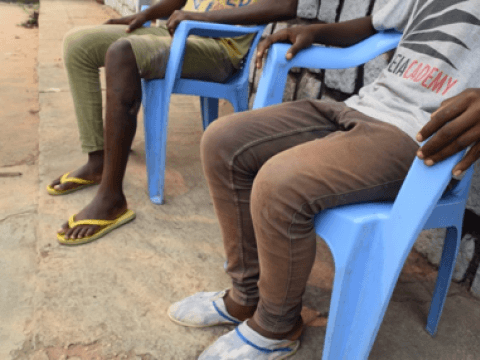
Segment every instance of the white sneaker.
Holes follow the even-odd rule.
[[[226,290],[218,292],[200,292],[184,299],[171,305],[167,313],[170,319],[174,322],[181,325],[191,327],[206,327],[220,325],[238,325],[242,322],[228,314],[223,298],[226,294]]]

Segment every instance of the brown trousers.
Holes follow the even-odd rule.
[[[209,126],[202,139],[201,152],[204,169],[221,229],[228,262],[227,272],[233,280],[232,299],[242,305],[258,305],[254,318],[261,327],[270,332],[283,333],[291,330],[300,315],[303,294],[315,258],[316,238],[312,221],[315,214],[327,208],[366,201],[394,200],[419,146],[406,134],[394,126],[369,117],[340,103],[304,100],[232,115],[219,119]]]

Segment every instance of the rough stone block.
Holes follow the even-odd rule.
[[[296,78],[293,75],[289,74],[288,75],[283,97],[283,102],[290,101],[294,99],[297,82]]]
[[[255,72],[254,77],[252,74],[253,79],[253,83],[252,92],[256,92],[258,87],[258,84],[260,80],[262,74],[263,68],[259,68],[261,69],[256,69]],[[250,70],[252,73],[254,67],[251,67]]]
[[[296,100],[307,98],[312,99],[317,99],[319,96],[321,88],[321,82],[317,80],[314,75],[307,70],[301,77],[298,88],[297,92],[297,96]]]
[[[364,67],[364,85],[367,85],[373,82],[387,65],[388,63],[383,55],[381,55],[366,63]]]
[[[350,68],[348,69],[330,70],[326,70],[325,75],[325,82],[326,86],[333,89],[338,90],[344,93],[348,93],[350,94],[354,92],[355,86],[356,68]]]
[[[284,29],[288,28],[290,26],[287,23],[283,22],[279,22],[275,24],[274,31],[272,32],[277,32]]]
[[[128,16],[133,14],[133,13],[126,4],[122,3],[121,6],[121,10],[119,11],[122,16]]]
[[[274,23],[269,23],[265,28],[263,34],[262,33],[262,38],[263,38],[271,34],[272,34],[273,30],[273,27]]]
[[[472,284],[472,286],[470,290],[471,291],[473,295],[480,298],[480,267],[477,271],[475,278]]]
[[[471,190],[470,188],[469,197],[467,203],[467,208],[471,209],[478,214],[480,214],[480,161],[477,161],[475,165],[475,172],[472,179]]]
[[[340,17],[340,21],[346,21],[359,18],[365,16],[367,12],[370,2],[369,0],[345,0]]]
[[[316,0],[299,0],[298,3],[297,12],[297,16],[303,18],[312,19],[316,18],[318,12],[319,2]]]
[[[252,60],[253,64],[250,65],[249,72],[249,82],[250,84],[254,82],[256,76],[257,70],[254,64],[255,59]]]
[[[445,235],[445,229],[435,229],[431,230],[424,230],[419,236],[414,246],[417,251],[426,256],[430,263],[438,266],[440,262],[443,246]]]
[[[317,15],[318,20],[324,21],[330,23],[335,22],[338,6],[339,8],[339,0],[325,0],[321,2],[319,11],[318,16]]]
[[[453,276],[453,280],[457,281],[461,281],[464,277],[472,259],[474,255],[475,247],[475,238],[468,234],[462,239],[459,251]]]

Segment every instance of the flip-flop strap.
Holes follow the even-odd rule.
[[[73,215],[69,218],[68,223],[70,228],[73,228],[80,225],[90,225],[103,226],[107,226],[112,224],[116,222],[118,220],[105,220],[91,219],[87,219],[76,221],[75,220],[75,215]]]
[[[61,184],[68,183],[74,183],[84,185],[94,184],[95,182],[96,181],[89,180],[73,177],[69,177],[67,176],[71,173],[69,172],[68,172],[61,176],[60,182]]]

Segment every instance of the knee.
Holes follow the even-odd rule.
[[[233,114],[216,120],[208,126],[202,137],[200,146],[202,163],[203,163],[206,174],[210,171],[216,171],[220,168],[225,168],[230,164],[237,148],[238,133],[235,126],[231,125]]]
[[[297,213],[302,210],[303,205],[308,202],[308,196],[303,181],[302,174],[294,162],[290,161],[286,155],[281,153],[272,157],[261,167],[256,176],[252,187],[251,200],[251,207],[252,217],[259,219],[290,219],[292,215]]]
[[[90,32],[87,28],[74,28],[67,32],[64,37],[63,44],[63,56],[65,65],[67,69],[77,61],[77,60],[82,58],[88,51],[88,47],[91,43]]]
[[[129,67],[136,67],[136,61],[134,53],[131,45],[129,41],[125,39],[119,39],[111,44],[108,48],[105,57],[105,70],[108,72],[116,72],[120,70],[124,70]]]
[[[107,83],[107,99],[110,94],[114,93],[122,104],[130,108],[132,112],[138,112],[141,102],[140,77],[138,70],[134,53],[130,42],[124,39],[120,39],[109,46],[105,56],[105,68]]]

